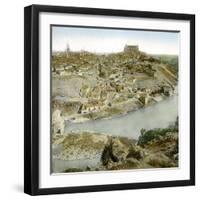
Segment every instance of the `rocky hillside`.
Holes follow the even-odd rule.
[[[98,165],[94,166],[90,166],[88,161],[88,165],[83,168],[75,168],[77,167],[62,169],[64,170],[59,172],[71,172],[90,171],[105,170],[132,169],[153,168],[178,167],[178,130],[176,126],[165,129],[141,130],[141,135],[138,141],[123,137],[115,137],[105,134],[90,133],[88,132],[54,136],[53,141],[53,162],[55,159],[66,160],[76,160],[80,162],[87,159],[93,159],[98,158],[99,160]],[[60,147],[60,151],[56,151],[58,147]]]

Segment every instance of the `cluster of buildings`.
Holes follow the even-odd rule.
[[[87,86],[80,88],[80,98],[85,98],[88,100],[80,105],[77,112],[80,114],[84,114],[98,111],[106,107],[111,107],[117,102],[124,102],[128,101],[132,98],[137,100],[142,105],[146,105],[152,102],[157,102],[162,100],[162,95],[166,96],[170,96],[173,90],[167,86],[163,87],[158,84],[155,79],[155,85],[160,87],[158,91],[144,84],[144,88],[138,87],[137,83],[141,78],[141,82],[146,82],[145,78],[151,77],[152,79],[155,78],[151,73],[151,75],[147,74],[153,71],[150,60],[149,62],[147,56],[140,54],[139,47],[138,45],[125,45],[124,50],[122,53],[122,58],[118,55],[111,56],[107,58],[103,57],[102,58],[97,56],[95,58],[91,59],[88,58],[89,53],[84,51],[76,52],[72,52],[68,44],[65,52],[65,56],[69,56],[75,54],[79,55],[80,53],[80,58],[85,58],[85,61],[79,60],[80,66],[76,63],[62,63],[61,65],[57,66],[52,69],[52,73],[59,76],[71,74],[75,75],[79,75],[83,76],[86,80],[92,76],[96,79],[96,84],[92,86]],[[148,60],[145,61],[139,58],[142,55]],[[81,62],[86,62],[86,65],[83,67],[81,66]],[[107,74],[103,78],[103,72]],[[134,56],[138,57],[138,61],[134,57]],[[114,59],[113,62],[110,60]],[[132,70],[132,73],[129,72]],[[101,78],[100,73],[102,76]]]

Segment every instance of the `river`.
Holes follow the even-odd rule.
[[[130,112],[125,115],[120,116],[109,119],[101,119],[79,123],[75,123],[67,121],[66,122],[65,132],[69,133],[72,132],[77,132],[88,131],[100,133],[104,133],[115,136],[122,136],[132,138],[137,140],[140,134],[140,130],[143,128],[147,130],[157,128],[164,128],[168,127],[172,123],[174,123],[178,114],[178,95],[174,93],[174,95],[162,101],[150,106],[140,109],[136,111]]]
[[[140,130],[143,128],[147,130],[155,128],[164,128],[168,127],[172,123],[174,123],[178,114],[178,95],[176,94],[167,99],[155,104],[136,111],[133,111],[121,116],[108,119],[102,119],[91,121],[84,122],[80,123],[75,123],[67,121],[66,122],[65,132],[69,133],[70,132],[76,132],[89,131],[93,132],[104,133],[115,136],[122,136],[132,138],[137,140],[140,134]],[[72,168],[76,168],[84,170],[88,167],[97,167],[100,163],[100,157],[96,157],[98,158],[91,159],[73,160],[69,160],[53,159],[52,165],[54,173],[58,172],[62,172],[67,169]],[[56,154],[56,149],[54,149],[54,153]]]

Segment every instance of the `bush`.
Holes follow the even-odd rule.
[[[175,128],[167,128],[163,129],[157,128],[159,129],[155,129],[147,131],[146,131],[143,129],[142,128],[141,132],[142,130],[141,135],[138,140],[138,145],[143,146],[154,139],[161,137],[159,136],[164,136],[167,134],[165,133],[177,131]]]

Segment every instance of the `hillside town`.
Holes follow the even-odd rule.
[[[178,119],[169,117],[173,123],[161,128],[158,120],[159,116],[155,120],[153,129],[144,130],[144,127],[148,124],[149,116],[140,117],[139,121],[141,129],[138,138],[138,128],[132,127],[129,135],[125,131],[129,130],[131,126],[123,121],[127,115],[131,119],[133,119],[132,115],[141,110],[154,106],[158,106],[177,95],[178,71],[177,69],[178,61],[169,59],[177,57],[157,55],[154,56],[140,51],[139,45],[124,45],[124,49],[120,52],[110,53],[98,53],[83,51],[72,51],[68,43],[65,52],[53,52],[51,65],[52,69],[51,81],[52,89],[51,107],[52,111],[52,169],[54,173],[65,172],[74,172],[108,170],[174,167],[178,167]],[[115,119],[119,119],[121,124],[119,134],[114,133],[112,127],[113,121],[110,121],[111,125],[107,132],[102,132],[99,128],[95,129],[94,121],[98,123],[102,122],[106,127],[107,121]],[[79,129],[77,125],[82,125],[92,122],[89,130],[89,124]],[[75,126],[75,130],[69,131],[69,126]],[[171,108],[177,118],[176,108]],[[172,107],[177,105],[172,103]],[[166,116],[166,112],[162,113]]]
[[[156,103],[170,96],[174,93],[178,78],[177,72],[172,66],[162,62],[158,59],[139,50],[139,46],[135,45],[125,45],[123,51],[116,53],[110,53],[100,54],[83,51],[71,51],[68,43],[65,52],[54,52],[52,56],[52,108],[53,118],[52,116],[53,134],[64,134],[64,122],[68,120],[74,123],[105,118],[110,118],[114,116],[118,116]]]

